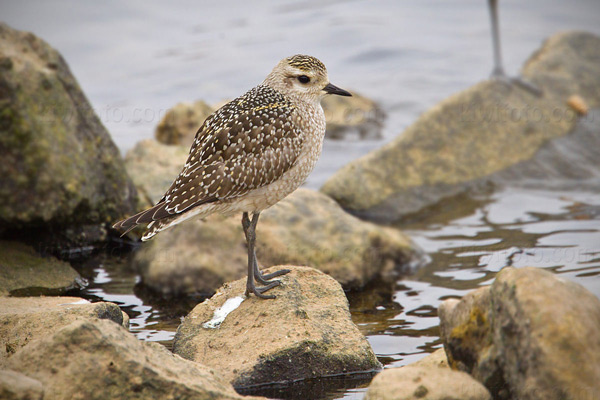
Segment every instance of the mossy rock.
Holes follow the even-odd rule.
[[[45,228],[51,227],[57,232],[79,226],[109,224],[134,210],[136,191],[126,173],[120,153],[84,95],[61,55],[45,42],[32,34],[15,30],[4,24],[0,24],[0,149],[2,184],[0,188],[0,231]]]

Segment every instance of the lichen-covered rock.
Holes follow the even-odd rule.
[[[320,193],[306,189],[299,189],[279,203],[262,213],[257,230],[257,257],[264,266],[286,263],[311,266],[327,273],[340,282],[345,289],[354,289],[362,287],[375,278],[392,279],[409,270],[411,264],[420,253],[403,233],[395,229],[378,226],[358,219],[344,212],[334,201]],[[247,253],[240,215],[229,218],[212,217],[203,222],[189,221],[161,234],[143,246],[136,254],[134,262],[139,268],[144,284],[167,295],[197,293],[211,294],[224,282],[245,277],[247,269]]]
[[[19,229],[34,231],[37,227],[54,228],[53,232],[72,232],[79,226],[108,224],[134,210],[136,193],[133,185],[127,175],[118,150],[82,92],[61,55],[41,39],[30,33],[14,30],[0,22],[0,173],[2,180],[0,187],[0,231]],[[76,237],[82,241],[86,237]]]
[[[266,301],[255,297],[243,298],[246,280],[242,279],[225,285],[211,298],[195,307],[180,326],[175,337],[173,351],[185,358],[204,364],[217,370],[219,374],[239,388],[275,382],[289,382],[301,379],[320,377],[360,371],[372,371],[381,367],[369,344],[351,320],[346,297],[340,285],[330,277],[312,268],[286,266],[291,272],[281,277],[282,285],[269,291],[276,299]],[[241,303],[229,313],[217,328],[206,327],[206,323],[214,319],[216,310],[226,308],[236,300]]]
[[[361,139],[377,139],[382,137],[382,131],[385,114],[379,105],[375,102],[355,92],[352,92],[352,97],[336,96],[326,96],[321,103],[327,120],[326,133],[326,138],[335,139],[341,139],[349,137],[357,137]]]
[[[84,299],[73,297],[0,297],[0,350],[0,366],[20,348],[37,339],[45,337],[66,325],[76,320],[107,319],[117,324],[127,326],[129,320],[116,304],[105,302],[90,303]]]
[[[43,388],[41,382],[35,380],[15,371],[9,370],[0,370],[0,399],[7,400],[41,400],[43,397]]]
[[[69,290],[83,287],[84,281],[81,277],[70,265],[51,256],[43,257],[37,254],[30,246],[17,242],[0,241],[0,296],[12,295],[54,295],[61,294]]]
[[[142,342],[118,325],[108,321],[96,320],[92,321],[76,321],[51,334],[24,347],[10,359],[9,367],[43,383],[45,400],[78,399],[124,399],[199,399],[203,400],[250,399],[237,394],[229,384],[210,369],[199,364],[188,361],[171,353],[160,344]]]
[[[137,143],[132,149],[128,151],[125,157],[125,164],[127,171],[131,177],[139,193],[140,203],[138,207],[143,209],[155,204],[160,200],[181,171],[189,153],[189,149],[182,146],[172,146],[163,144],[151,139],[147,139]]]
[[[480,83],[443,101],[425,113],[400,136],[392,142],[345,166],[326,182],[321,190],[336,200],[344,208],[364,217],[389,221],[407,216],[450,197],[474,188],[511,180],[527,178],[552,182],[558,178],[571,178],[575,168],[593,170],[587,175],[594,177],[600,172],[596,162],[591,162],[589,157],[582,158],[570,157],[570,146],[555,154],[554,162],[561,166],[576,163],[568,168],[528,168],[526,161],[534,159],[540,150],[554,139],[568,136],[577,121],[577,115],[567,104],[568,96],[580,95],[593,108],[600,104],[600,38],[591,34],[576,32],[554,35],[529,59],[522,74],[543,90],[543,95],[538,97],[518,86],[492,80]],[[586,149],[594,154],[594,161],[600,157],[599,146]],[[496,180],[496,175],[510,168],[510,173]]]
[[[168,111],[158,125],[155,132],[155,138],[161,143],[169,145],[182,145],[187,148],[191,146],[196,133],[203,123],[206,118],[215,111],[215,108],[201,100],[191,103],[179,103]]]
[[[416,400],[420,399],[435,400],[491,400],[490,394],[484,386],[466,373],[445,368],[430,368],[422,366],[409,365],[404,367],[387,369],[376,376],[371,383],[364,400]]]
[[[491,286],[479,289],[467,295],[460,301],[446,301],[440,306],[441,334],[451,367],[468,372],[487,387],[496,399],[574,399],[593,398],[600,390],[600,300],[580,285],[563,279],[547,271],[534,268],[505,268],[499,273]]]

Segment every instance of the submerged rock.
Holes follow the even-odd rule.
[[[77,320],[108,319],[119,325],[128,326],[129,319],[116,304],[106,302],[90,303],[84,299],[73,297],[0,297],[0,353],[0,366],[20,348],[37,339],[45,337],[59,329]]]
[[[385,114],[379,105],[374,101],[352,91],[352,97],[336,96],[326,96],[321,103],[327,120],[326,133],[326,138],[333,139],[342,139],[350,137],[356,137],[360,139],[378,139],[382,137],[383,122],[385,118]]]
[[[281,277],[282,285],[268,292],[277,296],[275,300],[263,300],[255,297],[243,298],[246,280],[242,279],[225,285],[211,298],[195,307],[180,326],[175,337],[173,351],[185,358],[210,366],[237,388],[276,382],[291,382],[296,380],[378,369],[380,365],[369,344],[351,320],[347,300],[340,285],[330,277],[312,268],[285,266],[293,271]],[[219,324],[210,322],[226,307],[230,313]],[[235,301],[238,308],[228,307]]]
[[[169,145],[182,145],[188,149],[191,146],[197,132],[206,118],[214,112],[215,108],[201,100],[192,103],[179,103],[168,111],[158,125],[155,132],[155,138],[161,143]]]
[[[546,158],[536,159],[545,146],[558,138],[568,138],[577,145],[578,137],[569,136],[577,120],[577,114],[566,104],[570,95],[578,95],[591,107],[599,107],[600,100],[600,38],[591,34],[576,32],[554,35],[525,64],[522,75],[543,89],[543,95],[538,97],[518,86],[492,80],[480,83],[443,101],[425,113],[400,136],[392,142],[345,166],[326,182],[321,191],[332,197],[344,208],[363,217],[389,221],[408,216],[448,198],[472,189],[517,180],[530,179],[554,183],[557,178],[572,179],[574,170],[580,170],[579,178],[597,177],[600,172],[597,162],[590,162],[590,157],[577,158],[570,144],[555,152],[551,165]],[[600,157],[599,146],[589,146],[590,142],[583,142],[587,153],[592,153],[594,161]],[[531,159],[534,165],[527,164]]]
[[[0,241],[0,296],[12,295],[54,295],[61,294],[69,290],[83,287],[84,281],[80,275],[67,263],[59,260],[51,256],[43,257],[37,254],[32,247],[18,242]]]
[[[25,230],[37,235],[40,227],[47,230],[52,229],[53,235],[61,232],[77,242],[101,239],[103,232],[99,227],[93,234],[84,229],[86,236],[79,235],[78,228],[108,224],[133,211],[135,206],[136,191],[126,173],[119,151],[85,97],[61,55],[45,42],[31,33],[18,31],[0,22],[0,172],[2,183],[0,190],[0,231]]]
[[[41,382],[14,371],[10,370],[0,370],[0,398],[4,400],[41,400],[43,397],[43,388]]]
[[[390,280],[410,270],[410,265],[420,254],[408,237],[398,230],[379,226],[358,219],[344,212],[334,201],[320,193],[306,189],[299,189],[279,203],[262,213],[257,230],[257,257],[263,265],[290,263],[314,267],[332,276],[346,289],[357,289],[377,278]],[[245,277],[247,268],[247,253],[240,215],[229,218],[212,217],[203,222],[189,221],[161,234],[143,246],[136,254],[134,261],[140,271],[144,284],[167,295],[199,293],[210,294],[225,282]]]
[[[237,394],[231,386],[214,371],[202,365],[185,360],[171,353],[159,344],[140,341],[124,329],[109,321],[96,320],[74,322],[51,334],[24,347],[10,359],[9,367],[41,382],[44,388],[44,399],[182,399],[251,399]]]
[[[419,399],[436,400],[491,400],[490,394],[484,386],[466,373],[445,368],[430,368],[423,366],[408,365],[400,368],[392,368],[384,370],[372,380],[364,400],[415,400]]]
[[[504,268],[491,286],[479,289],[466,295],[462,300],[448,300],[440,305],[441,336],[452,367],[469,373],[487,387],[496,399],[574,399],[593,398],[595,393],[600,393],[600,300],[580,285],[563,279],[547,271],[534,268]]]

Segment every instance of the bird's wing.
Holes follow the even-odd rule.
[[[252,190],[265,186],[277,180],[296,163],[302,146],[302,135],[300,135],[300,121],[293,105],[279,92],[264,86],[259,86],[224,106],[208,118],[198,132],[184,168],[163,199],[165,206],[163,211],[158,214],[178,214],[198,204],[240,197]]]

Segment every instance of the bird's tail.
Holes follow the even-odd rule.
[[[125,219],[118,222],[113,225],[113,228],[117,230],[122,231],[122,236],[128,233],[138,225],[146,223],[152,223],[159,220],[170,216],[170,214],[165,210],[166,206],[166,202],[160,202],[152,207]]]

